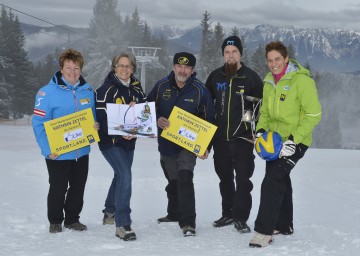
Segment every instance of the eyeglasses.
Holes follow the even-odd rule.
[[[115,67],[123,69],[132,69],[133,67],[128,65],[118,64],[116,65],[115,66]]]

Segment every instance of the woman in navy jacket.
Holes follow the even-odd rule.
[[[131,228],[130,206],[131,192],[131,167],[132,167],[136,138],[131,135],[127,136],[113,135],[108,135],[107,114],[106,103],[126,104],[133,105],[137,103],[144,103],[147,99],[139,81],[133,75],[136,71],[136,61],[133,55],[125,52],[121,52],[113,58],[112,63],[111,70],[105,79],[103,85],[96,90],[96,109],[97,119],[100,124],[99,134],[100,138],[99,147],[103,155],[114,170],[114,176],[107,195],[104,212],[103,224],[116,224],[116,236],[126,241],[136,239],[136,235]]]

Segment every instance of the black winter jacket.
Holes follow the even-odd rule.
[[[139,81],[133,76],[129,79],[131,79],[129,87],[123,85],[120,81],[115,75],[114,71],[111,71],[105,79],[103,85],[96,90],[96,110],[97,120],[100,124],[100,128],[99,133],[100,140],[98,144],[101,151],[114,146],[117,147],[122,147],[126,150],[135,150],[135,145],[136,139],[128,140],[123,139],[122,135],[108,135],[108,129],[106,107],[106,103],[129,104],[130,102],[143,103],[146,101],[146,96],[143,90]]]
[[[226,77],[224,69],[225,65],[213,71],[209,76],[205,84],[211,94],[212,98],[215,102],[216,120],[215,124],[218,128],[214,136],[214,139],[223,139],[228,141],[232,139],[242,137],[252,139],[252,134],[250,124],[246,122],[242,122],[241,126],[239,127],[242,117],[242,99],[241,94],[254,97],[260,99],[262,98],[263,88],[263,83],[258,74],[243,63],[241,63],[242,67],[238,70],[236,75],[229,81]],[[245,110],[253,110],[253,103],[245,100],[244,105]]]

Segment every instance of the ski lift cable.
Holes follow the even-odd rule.
[[[13,8],[5,5],[1,3],[0,4],[0,5],[11,10],[13,10],[17,12],[30,17],[41,21],[54,26],[73,33],[81,36],[90,40],[92,40],[92,39],[86,36],[71,29],[58,25],[55,24],[40,18],[34,16],[29,14]]]

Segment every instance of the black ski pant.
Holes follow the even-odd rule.
[[[194,168],[196,164],[196,155],[187,150],[184,149],[179,152],[177,156],[166,156],[161,153],[160,162],[168,182],[166,189],[168,200],[167,210],[169,219],[178,220],[181,228],[187,226],[196,227],[195,192],[194,193],[193,174]]]
[[[88,174],[89,156],[86,155],[76,160],[54,160],[46,159],[46,161],[49,177],[49,183],[50,185],[47,199],[48,213],[48,219],[51,224],[60,224],[64,221],[65,224],[71,224],[79,221],[80,216],[83,206],[83,197]],[[63,217],[65,212],[65,218]]]
[[[219,186],[222,199],[222,216],[227,217],[231,217],[244,222],[248,221],[252,205],[252,199],[251,192],[253,188],[253,185],[250,179],[253,174],[255,166],[254,161],[255,157],[253,153],[254,145],[243,139],[233,139],[229,141],[218,139],[213,143],[214,151],[214,164],[215,170],[220,180]]]
[[[254,230],[259,233],[267,235],[272,235],[274,230],[277,230],[283,233],[288,233],[290,229],[293,230],[293,211],[292,186],[290,177],[290,173],[297,163],[304,155],[308,147],[302,144],[298,144],[296,147],[296,151],[293,156],[280,158],[274,161],[266,161],[266,172],[261,187],[261,193],[260,204],[258,214],[255,222],[255,226]]]
[[[167,186],[165,188],[165,192],[166,190],[168,200],[167,213],[167,217],[171,219],[172,220],[178,220],[178,197],[177,188],[178,178],[176,174],[172,177],[168,176],[171,174],[170,171],[171,169],[175,170],[177,169],[175,161],[167,161],[165,165],[165,159],[164,161],[162,156],[160,162],[160,163],[163,170],[165,176],[168,182]],[[169,171],[169,175],[167,170],[168,169]],[[173,172],[176,173],[177,175],[177,172]],[[166,168],[167,165],[167,169]]]

